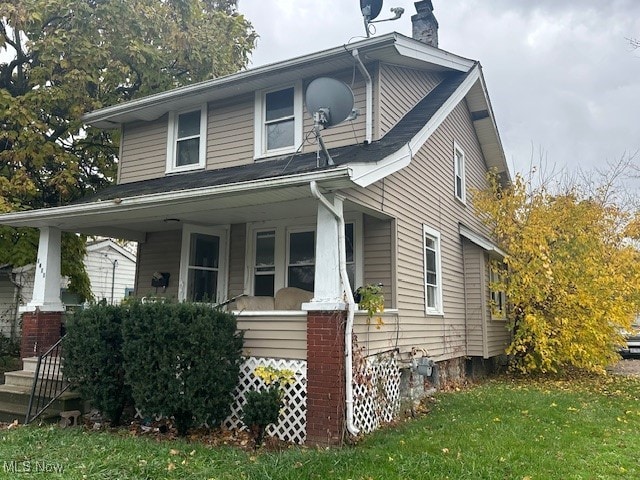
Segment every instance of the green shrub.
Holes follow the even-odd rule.
[[[130,306],[128,317],[123,325],[125,368],[127,381],[131,386],[135,405],[148,415],[157,414],[173,417],[179,434],[184,435],[195,422],[218,426],[229,414],[233,396],[233,391],[237,384],[241,359],[242,335],[237,329],[235,317],[205,305],[182,303],[155,303],[147,304],[135,303]]]
[[[266,428],[271,424],[275,424],[278,420],[280,411],[282,404],[281,394],[277,384],[263,390],[257,391],[248,391],[246,394],[246,402],[243,408],[243,415],[242,420],[250,429],[254,436],[256,448],[262,444],[263,439]]]
[[[87,399],[109,419],[113,425],[119,424],[125,406],[132,403],[131,390],[125,383],[125,377],[122,350],[122,323],[127,311],[121,307],[96,305],[84,310],[77,311],[67,321],[67,334],[64,345],[65,358],[64,363],[64,373],[77,387],[83,398]]]
[[[269,366],[264,366],[260,365],[254,371],[254,375],[262,381],[266,388],[256,391],[249,391],[246,395],[246,402],[243,408],[243,415],[242,419],[244,423],[254,435],[255,447],[259,447],[262,443],[266,429],[270,424],[274,424],[278,421],[280,410],[283,406],[284,389],[286,385],[292,385],[295,381],[295,373],[289,369],[279,369]]]

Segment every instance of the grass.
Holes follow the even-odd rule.
[[[132,437],[128,432],[114,434],[53,427],[22,427],[0,431],[0,478],[11,478],[5,469],[13,460],[19,469],[26,460],[34,471],[36,462],[46,462],[52,469],[55,463],[64,467],[64,473],[42,472],[48,478],[83,479],[203,478],[208,479],[386,479],[595,479],[640,478],[640,458],[637,448],[640,443],[640,380],[620,377],[581,377],[573,380],[529,380],[495,379],[469,389],[439,394],[431,405],[432,411],[428,415],[373,434],[355,446],[338,449],[293,448],[282,452],[248,453],[232,447],[216,448],[184,441],[159,441],[149,438]]]

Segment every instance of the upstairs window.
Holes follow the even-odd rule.
[[[301,83],[280,89],[260,92],[256,93],[255,157],[257,158],[294,152],[301,143],[302,133],[302,110]]]
[[[424,270],[425,292],[425,310],[427,314],[435,314],[439,315],[443,313],[442,302],[442,281],[441,268],[440,233],[426,226],[423,226],[424,244]]]
[[[206,147],[205,143],[206,133],[206,105],[200,109],[191,111],[174,113],[170,114],[169,119],[169,138],[167,152],[167,172],[175,172],[186,171],[195,169],[204,168],[206,159]]]
[[[466,203],[466,196],[465,173],[465,157],[464,153],[457,144],[454,144],[454,165],[455,187],[455,195],[458,199],[464,203]]]

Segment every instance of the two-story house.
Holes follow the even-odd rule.
[[[228,307],[238,314],[239,327],[245,330],[246,357],[292,362],[306,377],[302,398],[306,440],[339,441],[344,427],[351,433],[371,429],[366,412],[367,388],[355,380],[354,372],[366,364],[370,374],[392,379],[384,400],[396,411],[401,370],[413,387],[424,385],[416,367],[432,359],[440,375],[464,375],[466,359],[486,360],[502,354],[510,336],[499,307],[505,305],[501,292],[491,292],[489,261],[502,255],[474,211],[473,190],[487,187],[486,173],[494,169],[507,184],[510,177],[480,64],[438,48],[433,31],[424,38],[408,38],[395,32],[93,111],[85,116],[86,123],[101,128],[122,130],[117,184],[80,203],[67,206],[0,215],[0,224],[40,227],[39,270],[33,299],[24,318],[59,311],[60,231],[69,231],[131,239],[139,242],[135,294],[168,296],[183,301],[212,301],[216,304],[244,294]],[[358,117],[321,132],[334,165],[318,149],[312,116],[305,108],[305,88],[317,77],[337,78],[353,90]],[[354,303],[352,291],[365,284],[383,284],[385,308],[380,321],[371,321]],[[375,367],[375,358],[392,358],[390,371]],[[429,7],[412,20],[432,14]]]

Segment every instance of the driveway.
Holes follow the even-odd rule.
[[[623,359],[613,366],[607,369],[609,373],[621,375],[636,376],[640,376],[640,359],[631,358],[629,359]]]

